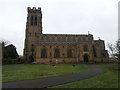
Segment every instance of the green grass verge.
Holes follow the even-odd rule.
[[[4,69],[3,68],[2,77],[3,82],[15,81],[20,80],[32,79],[39,78],[43,78],[51,76],[65,75],[66,74],[74,73],[86,71],[88,70],[88,67],[86,65],[82,64],[76,64],[75,68],[74,66],[73,68],[72,64],[57,64],[57,65],[53,67],[53,66],[49,64],[50,65],[40,64],[33,64],[29,65],[31,64],[28,64],[19,66],[15,67],[12,67]]]
[[[49,87],[52,88],[118,88],[118,65],[116,64],[101,64],[97,65],[97,66],[106,70],[108,71],[103,74],[93,77],[89,79],[79,81],[66,84],[62,85],[55,86],[53,87]]]

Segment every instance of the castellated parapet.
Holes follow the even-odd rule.
[[[39,6],[38,8],[34,7],[30,8],[32,7],[28,7],[27,10],[28,13],[36,13],[41,12],[41,8]]]

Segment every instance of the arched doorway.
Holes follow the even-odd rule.
[[[89,57],[86,53],[83,57],[84,58],[84,62],[88,62],[89,61]]]

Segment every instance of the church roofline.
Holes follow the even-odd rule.
[[[50,36],[54,35],[53,36],[57,35],[57,36],[59,35],[62,36],[60,35],[65,36],[90,36],[88,35],[94,36],[91,34],[42,34],[45,35],[52,35]]]
[[[98,40],[94,40],[94,42],[96,42],[103,41],[103,42],[105,41],[100,39]]]

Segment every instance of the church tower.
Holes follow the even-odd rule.
[[[34,50],[35,46],[37,43],[39,39],[39,36],[42,35],[42,15],[40,6],[37,10],[36,7],[30,8],[32,7],[28,7],[27,10],[28,14],[27,15],[26,30],[25,41],[24,56],[24,60],[25,58],[26,62],[30,62],[34,61]]]

